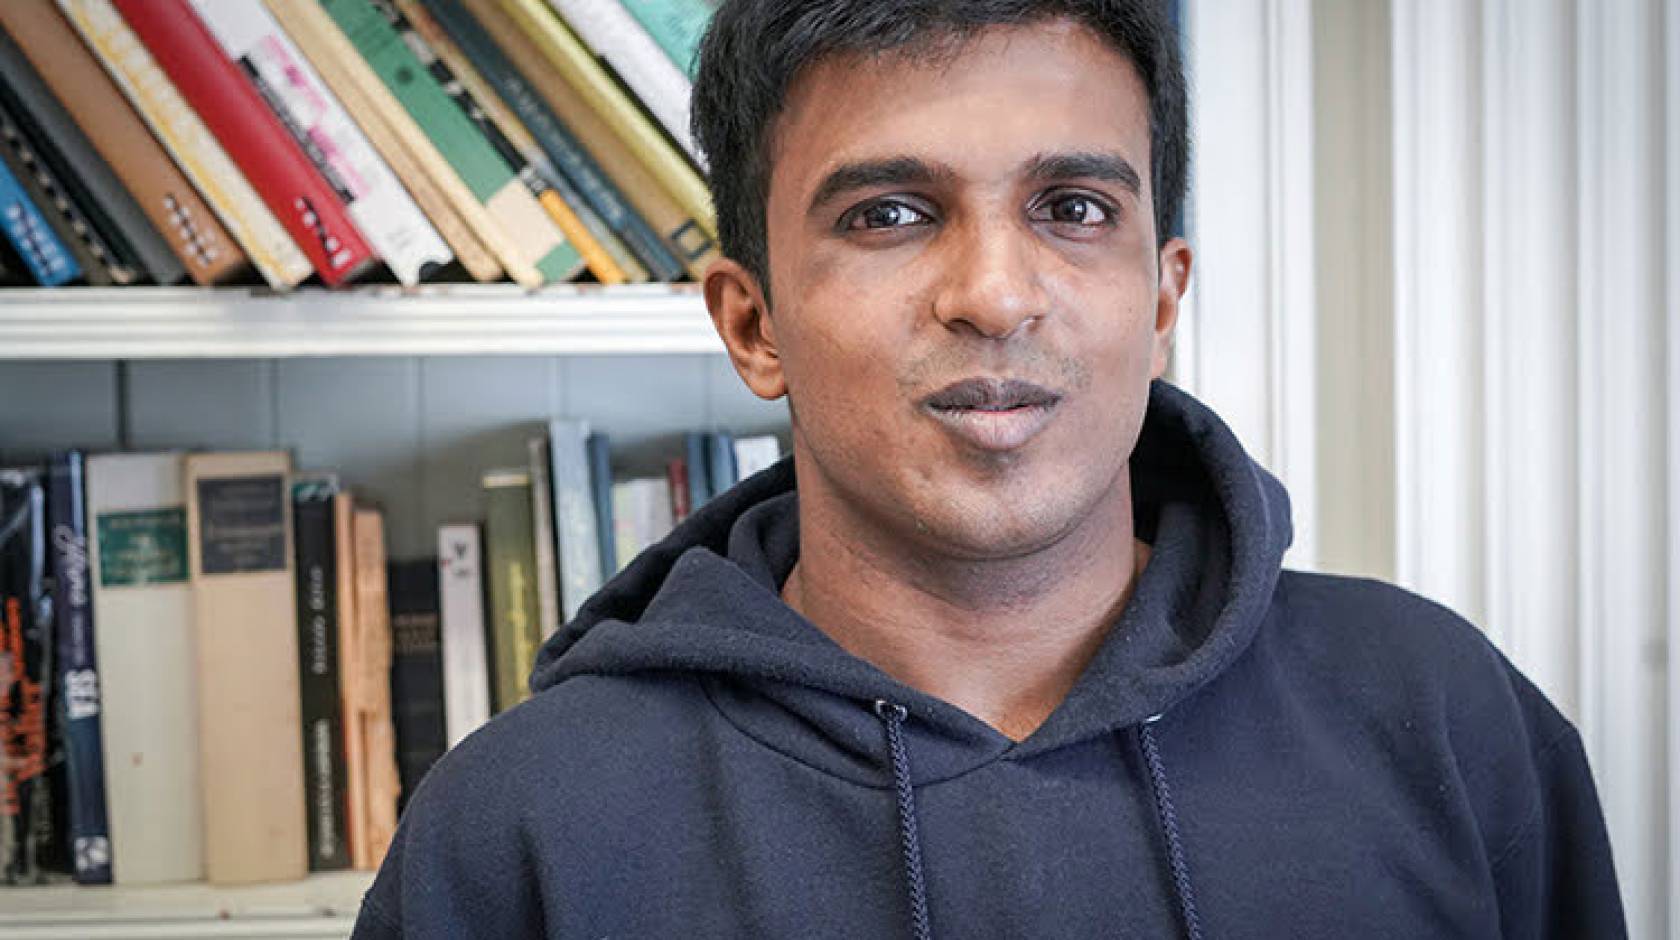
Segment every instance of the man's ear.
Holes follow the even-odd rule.
[[[725,257],[713,263],[704,277],[704,297],[710,316],[737,372],[752,392],[763,400],[775,400],[786,394],[786,386],[767,301],[758,279],[737,262]]]
[[[1160,248],[1158,259],[1158,290],[1153,345],[1152,378],[1161,378],[1166,372],[1171,356],[1175,331],[1183,296],[1188,286],[1193,264],[1193,250],[1183,238],[1172,238]]]

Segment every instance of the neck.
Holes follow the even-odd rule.
[[[799,560],[783,586],[783,600],[849,651],[910,686],[961,708],[1015,741],[1026,738],[1057,708],[1096,652],[1125,605],[1148,555],[1148,546],[1134,538],[1129,474],[1123,470],[1110,497],[1055,543],[1016,557],[981,560],[932,558],[926,548],[882,537],[816,486],[809,492],[801,475]]]

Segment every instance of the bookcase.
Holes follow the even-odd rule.
[[[612,436],[615,472],[654,472],[680,450],[683,431],[712,428],[787,436],[786,404],[754,398],[735,374],[707,317],[697,285],[520,287],[445,284],[409,289],[386,286],[276,293],[257,288],[77,288],[0,290],[0,464],[37,458],[52,449],[290,449],[300,470],[328,470],[384,509],[391,559],[434,556],[439,523],[483,517],[481,473],[496,466],[523,466],[527,439],[552,417],[579,417]],[[0,936],[25,938],[206,937],[346,937],[372,873],[347,872],[243,889],[208,886],[0,888]]]

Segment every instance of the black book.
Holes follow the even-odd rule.
[[[140,271],[122,258],[114,246],[92,221],[85,206],[75,198],[72,185],[46,157],[36,143],[40,136],[26,130],[25,118],[13,109],[7,95],[0,93],[0,156],[59,239],[76,259],[88,284],[96,286],[126,285],[138,279]]]
[[[334,511],[338,484],[332,479],[305,478],[294,481],[292,489],[300,686],[309,862],[310,871],[342,870],[352,866],[348,842],[346,763],[340,678],[339,631],[349,625],[340,624]]]
[[[55,759],[50,746],[50,697],[52,681],[52,605],[47,583],[45,496],[41,472],[31,469],[0,469],[0,758],[0,786],[0,863],[6,883],[27,885],[45,882],[49,871],[62,870],[61,839],[54,818],[49,773]]]
[[[56,454],[48,463],[48,535],[56,660],[56,682],[51,711],[61,734],[67,819],[71,862],[75,881],[85,884],[110,884],[112,879],[110,835],[107,812],[101,726],[101,701],[95,643],[86,518],[84,457],[78,450]]]
[[[392,637],[391,693],[401,791],[399,814],[429,768],[448,749],[441,659],[438,561],[434,557],[420,560],[392,562],[388,567],[388,584]]]
[[[186,271],[140,206],[35,70],[10,36],[0,28],[0,99],[18,120],[22,132],[104,240],[122,265],[147,274],[159,284],[173,284],[186,277]]]

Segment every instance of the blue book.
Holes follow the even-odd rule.
[[[73,876],[81,884],[110,884],[112,879],[110,833],[108,824],[101,733],[101,699],[95,648],[86,514],[84,457],[78,450],[55,454],[49,461],[47,502],[54,613],[58,720],[62,723],[68,790],[68,817]]]
[[[707,470],[709,497],[716,498],[738,482],[733,435],[727,432],[713,432],[706,435],[708,466]]]
[[[685,434],[685,459],[690,503],[689,513],[697,512],[711,496],[708,468],[709,464],[707,435],[703,432],[694,431]]]
[[[586,440],[587,459],[589,468],[591,491],[597,518],[596,532],[603,583],[611,579],[616,571],[616,551],[615,520],[612,504],[612,476],[610,462],[610,440],[603,432],[592,432]]]
[[[60,286],[82,276],[80,267],[54,232],[40,211],[29,198],[18,180],[4,163],[0,161],[0,228],[37,284],[49,287]]]

